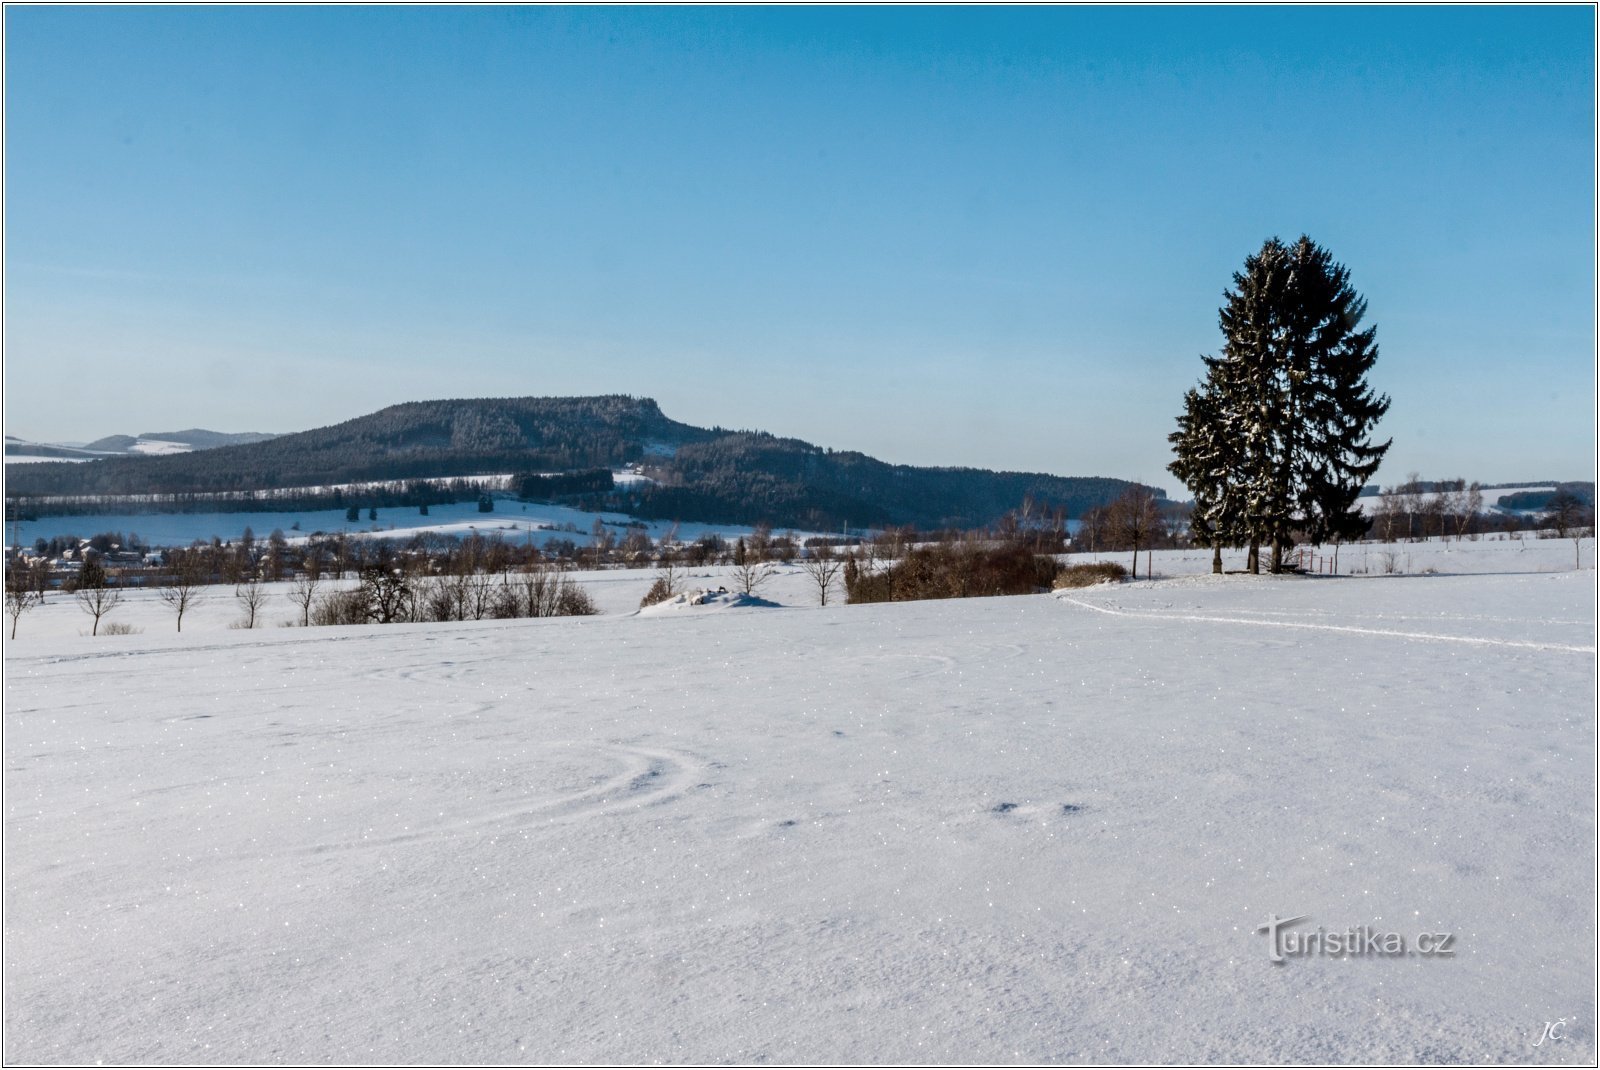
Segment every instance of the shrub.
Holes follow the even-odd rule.
[[[976,543],[944,544],[910,549],[899,562],[878,571],[869,571],[853,558],[845,564],[845,580],[849,603],[1028,594],[1049,590],[1060,566],[1053,558],[1033,553],[1029,548],[1014,543],[990,549]]]
[[[568,582],[564,584],[558,599],[557,616],[574,616],[599,615],[599,610],[589,593],[582,587],[574,583]]]
[[[656,579],[641,600],[640,605],[641,609],[666,601],[673,597],[675,593],[672,589],[672,585],[664,576]]]
[[[1054,589],[1081,588],[1104,583],[1119,582],[1126,578],[1128,574],[1127,569],[1113,561],[1071,565],[1062,568],[1056,577],[1054,583]]]
[[[112,622],[106,624],[100,634],[107,635],[126,635],[141,634],[143,630],[125,622]]]
[[[319,598],[312,606],[309,623],[317,626],[363,624],[369,623],[369,609],[365,592],[359,589],[333,592]]]

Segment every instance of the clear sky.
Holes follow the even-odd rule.
[[[339,421],[395,402],[438,397],[612,393],[651,395],[681,421],[768,430],[894,460],[1140,478],[1174,490],[1166,441],[1184,392],[1220,341],[1215,312],[1232,273],[1266,237],[1308,234],[1349,266],[1379,331],[1375,383],[1395,399],[1382,431],[1396,442],[1380,477],[1593,478],[1595,427],[1595,16],[1592,7],[1508,7],[866,9],[159,7],[8,7],[5,11],[5,432],[57,441],[186,428],[292,431]]]

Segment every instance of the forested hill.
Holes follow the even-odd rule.
[[[1116,479],[1071,477],[965,468],[935,468],[891,465],[857,452],[838,452],[763,433],[737,432],[682,446],[673,458],[650,470],[656,482],[624,486],[610,505],[646,518],[758,523],[826,530],[845,524],[855,527],[913,524],[924,529],[981,527],[992,523],[1030,498],[1043,511],[1062,507],[1072,517],[1115,498],[1132,484]]]
[[[404,403],[338,424],[258,442],[166,456],[115,458],[76,464],[36,463],[7,471],[7,496],[50,494],[169,494],[297,487],[355,482],[607,466],[637,460],[647,444],[659,442],[671,447],[715,434],[668,420],[652,400],[617,396],[579,398],[465,399]]]
[[[1130,484],[1120,480],[891,465],[855,452],[837,452],[770,434],[698,428],[666,418],[653,400],[616,395],[572,398],[459,399],[401,404],[332,426],[258,442],[166,456],[110,458],[80,463],[38,463],[7,468],[7,500],[20,505],[51,495],[187,495],[433,477],[564,471],[642,463],[653,483],[626,484],[595,502],[650,517],[689,521],[766,523],[815,529],[892,524],[974,527],[992,522],[1030,497],[1042,508],[1064,507],[1071,516],[1114,497]]]

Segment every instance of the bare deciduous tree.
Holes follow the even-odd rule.
[[[1387,492],[1377,496],[1373,514],[1374,525],[1383,542],[1392,542],[1400,519],[1401,512],[1395,493]]]
[[[100,619],[121,603],[122,591],[110,585],[106,572],[97,557],[88,557],[83,563],[74,587],[74,595],[81,608],[93,617],[92,636],[97,635]]]
[[[1567,538],[1570,528],[1583,526],[1585,519],[1585,503],[1574,495],[1564,489],[1560,489],[1550,498],[1546,507],[1548,511],[1543,522],[1546,526],[1555,528],[1558,537]]]
[[[6,570],[5,577],[5,601],[6,611],[12,622],[10,637],[15,640],[18,621],[23,613],[40,603],[42,599],[35,589],[34,580],[30,570],[23,569],[19,563]]]
[[[204,599],[203,585],[208,577],[208,571],[202,554],[192,548],[186,551],[174,551],[169,557],[167,579],[158,592],[160,600],[176,613],[177,632],[181,633],[182,618],[189,609]]]
[[[311,610],[321,578],[316,572],[309,571],[296,577],[288,594],[290,601],[302,609],[301,626],[309,626]]]
[[[1422,507],[1422,494],[1420,476],[1418,472],[1409,472],[1404,483],[1390,492],[1396,496],[1396,503],[1407,519],[1407,539],[1416,537],[1415,524],[1416,518]]]
[[[403,569],[374,564],[363,571],[359,590],[364,602],[368,619],[373,623],[384,624],[405,622],[407,614],[407,608],[411,603],[410,585]]]
[[[261,607],[265,602],[267,592],[257,576],[246,576],[236,587],[235,595],[246,615],[241,626],[245,629],[254,629],[256,625],[256,618]]]
[[[1475,540],[1478,529],[1479,518],[1483,511],[1483,496],[1480,484],[1475,480],[1469,485],[1461,502],[1465,516],[1463,530],[1472,534]],[[1458,532],[1458,541],[1461,536]]]
[[[844,566],[844,559],[834,554],[831,546],[824,543],[809,549],[806,557],[801,563],[801,567],[817,586],[819,593],[819,605],[826,606],[830,591]]]
[[[50,581],[50,565],[48,561],[41,559],[34,563],[29,573],[29,578],[36,597],[36,604],[45,605]]]
[[[773,576],[774,566],[769,562],[758,560],[754,551],[745,554],[731,566],[731,583],[737,593],[752,596]]]
[[[1110,525],[1117,538],[1132,545],[1133,557],[1132,579],[1137,579],[1138,554],[1141,548],[1149,546],[1161,530],[1163,523],[1159,507],[1153,494],[1143,486],[1136,485],[1131,487],[1112,503],[1110,514]]]

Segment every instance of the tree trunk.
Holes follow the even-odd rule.
[[[1221,549],[1220,541],[1213,541],[1213,548],[1212,572],[1219,575],[1223,573]]]
[[[1137,563],[1138,549],[1137,542],[1135,542],[1132,554],[1132,579],[1137,580]]]
[[[1249,546],[1247,562],[1247,568],[1250,573],[1258,576],[1260,572],[1260,548],[1258,538],[1252,537]]]

